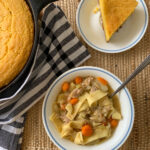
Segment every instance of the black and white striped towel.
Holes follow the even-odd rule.
[[[6,108],[0,109],[0,150],[13,150],[20,149],[20,145],[22,140],[22,134],[24,126],[24,122],[25,116],[21,116],[39,100],[43,97],[50,85],[56,78],[64,72],[74,67],[78,66],[90,57],[90,55],[85,47],[81,43],[75,35],[66,18],[64,14],[61,9],[53,4],[50,4],[46,9],[42,18],[42,23],[40,33],[40,38],[38,52],[34,69],[31,76],[29,80],[25,86],[22,90],[10,103],[5,105]]]

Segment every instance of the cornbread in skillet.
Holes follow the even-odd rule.
[[[128,18],[134,11],[138,3],[136,0],[99,0],[101,15],[101,17],[105,33],[106,41],[109,41],[112,36],[120,27]]]
[[[20,72],[23,68],[27,61],[31,51],[33,43],[34,33],[34,27],[31,13],[28,7],[28,6],[24,0],[0,0],[0,88],[4,87],[5,86],[11,82]]]

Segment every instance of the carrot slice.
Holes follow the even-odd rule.
[[[102,83],[103,85],[107,85],[108,83],[105,79],[101,77],[97,77],[98,81]]]
[[[78,102],[78,99],[76,98],[72,98],[70,101],[71,104],[74,105]]]
[[[63,112],[66,108],[65,109],[66,105],[67,104],[61,104],[60,107],[62,111],[63,109]]]
[[[91,136],[93,134],[93,130],[91,126],[92,125],[87,124],[83,126],[82,127],[82,135],[85,136]]]
[[[118,120],[112,119],[110,123],[113,128],[117,127],[118,123]]]
[[[80,84],[82,81],[82,77],[78,76],[75,78],[75,82],[76,84]]]
[[[69,90],[69,83],[68,82],[64,82],[62,86],[62,91],[65,92]]]

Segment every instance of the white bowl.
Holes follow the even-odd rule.
[[[145,33],[148,25],[148,19],[149,19],[148,15],[148,11],[146,6],[144,0],[136,0],[138,1],[138,5],[135,10],[134,12],[127,20],[119,31],[113,35],[109,43],[106,42],[104,32],[101,25],[99,20],[100,12],[94,14],[93,11],[98,5],[98,0],[81,0],[81,1],[78,7],[76,15],[76,21],[78,29],[81,35],[87,44],[93,48],[99,51],[107,53],[117,53],[125,51],[133,47],[134,46],[141,40]]]
[[[53,123],[49,120],[50,116],[52,113],[52,105],[61,89],[61,86],[64,81],[68,81],[71,80],[77,76],[86,76],[91,75],[97,77],[95,76],[100,76],[106,79],[114,90],[122,83],[116,76],[109,72],[103,69],[96,67],[90,67],[86,66],[88,67],[80,67],[70,70],[66,72],[56,79],[50,87],[45,97],[44,104],[43,102],[42,116],[45,129],[48,135],[55,145],[62,150],[89,150],[90,147],[90,150],[112,150],[117,149],[125,142],[129,135],[133,126],[134,118],[134,107],[132,99],[130,94],[126,87],[118,94],[120,102],[121,107],[121,111],[123,118],[119,123],[117,128],[115,132],[112,137],[103,143],[101,144],[89,146],[82,146],[74,144],[74,143],[67,140],[61,138],[56,128]]]

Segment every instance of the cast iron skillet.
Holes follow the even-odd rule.
[[[34,23],[34,40],[32,50],[27,62],[22,70],[19,74],[11,83],[4,87],[0,89],[0,102],[3,102],[4,100],[8,100],[14,97],[23,87],[27,81],[32,71],[34,64],[36,52],[38,44],[39,30],[38,20],[39,14],[42,9],[43,8],[48,4],[57,0],[26,0],[27,3],[29,7],[32,14],[33,19]]]

